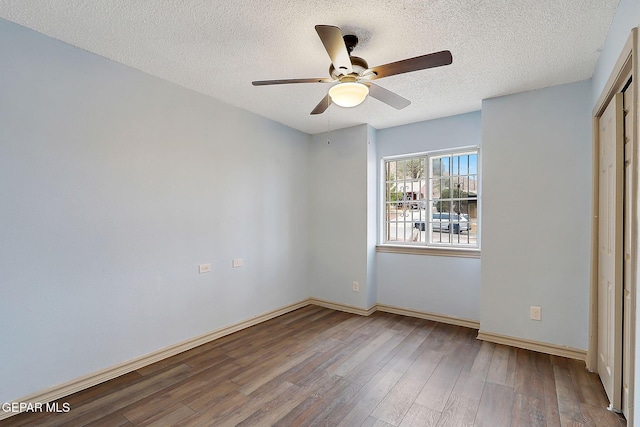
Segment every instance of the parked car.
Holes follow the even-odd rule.
[[[467,214],[460,215],[456,213],[450,213],[446,212],[440,213],[437,212],[432,214],[432,231],[441,231],[448,232],[451,230],[456,234],[470,230],[470,225]],[[416,221],[414,224],[414,228],[424,231],[426,230],[426,225],[424,221]]]

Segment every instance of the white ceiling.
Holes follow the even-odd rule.
[[[370,0],[362,2],[318,0],[0,0],[0,17],[33,29],[52,37],[224,101],[311,134],[367,122],[378,129],[481,109],[483,99],[590,78],[619,0]],[[399,111],[371,98],[357,108],[345,109],[333,105],[321,116],[309,116],[330,86],[320,83],[254,87],[250,81],[287,78],[328,77],[329,58],[313,27],[317,24],[337,25],[346,33],[356,34],[361,40],[353,54],[364,58],[373,66],[447,49],[453,53],[453,65],[379,79],[375,83],[412,101],[411,106]]]

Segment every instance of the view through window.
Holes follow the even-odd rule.
[[[384,160],[385,185],[384,204],[384,234],[383,243],[390,244],[422,245],[442,247],[478,248],[478,148],[444,152],[428,153]]]

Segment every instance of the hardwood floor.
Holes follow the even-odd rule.
[[[480,341],[475,338],[476,330],[380,312],[364,317],[313,306],[309,306],[204,345],[62,399],[58,403],[69,403],[70,411],[66,413],[23,413],[0,422],[2,426],[263,426],[528,426],[626,426],[625,420],[606,410],[607,401],[598,377],[587,372],[582,362]]]

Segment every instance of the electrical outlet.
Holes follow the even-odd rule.
[[[239,258],[240,259],[233,259],[232,263],[232,267],[235,268],[242,267],[243,265],[243,259]]]
[[[531,306],[530,309],[530,319],[540,321],[541,319],[541,307],[537,306]]]
[[[353,291],[355,292],[359,292],[359,282],[354,281],[353,284]]]
[[[200,274],[210,272],[211,270],[211,264],[209,263],[205,263],[207,264],[202,264],[198,265],[198,271]]]

